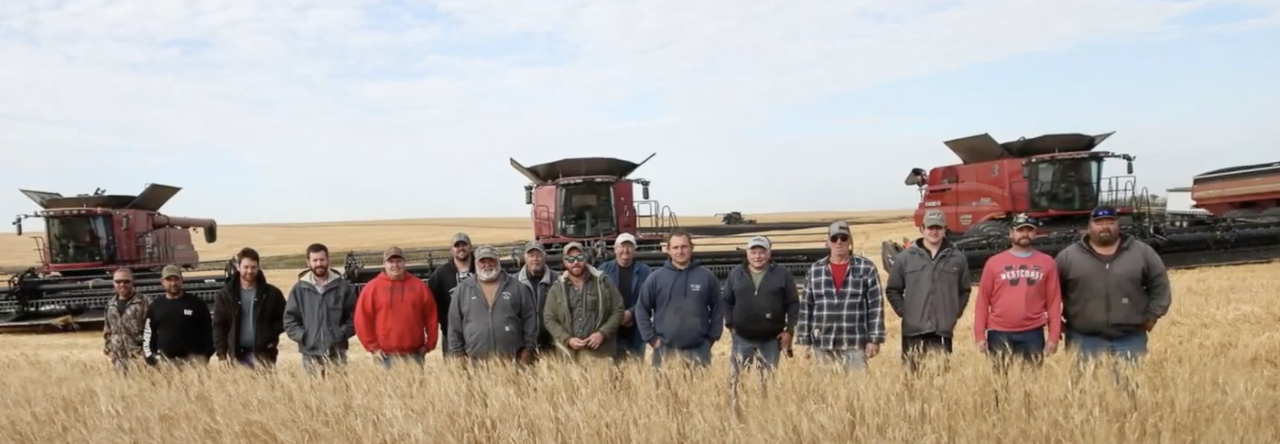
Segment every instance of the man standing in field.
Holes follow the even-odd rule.
[[[450,242],[451,248],[451,260],[441,265],[435,269],[427,281],[427,285],[436,302],[441,331],[441,341],[447,344],[449,329],[449,312],[455,288],[462,280],[475,275],[476,265],[471,249],[471,239],[466,233],[460,232],[453,235]]]
[[[355,335],[354,316],[357,294],[353,286],[336,271],[329,268],[329,252],[326,246],[317,243],[309,246],[306,251],[309,269],[300,274],[287,299],[283,321],[287,336],[298,345],[304,369],[311,374],[319,367],[326,367],[333,364],[342,365],[347,362],[348,340]]]
[[[1038,227],[1037,221],[1025,214],[1015,216],[1010,232],[1011,248],[991,257],[984,265],[975,304],[973,329],[978,349],[994,358],[998,369],[1003,372],[1011,355],[1020,357],[1025,363],[1039,365],[1043,356],[1056,352],[1062,328],[1061,289],[1056,265],[1052,256],[1030,248]],[[1048,325],[1047,344],[1044,328]]]
[[[103,327],[104,353],[115,370],[124,373],[143,363],[143,341],[149,305],[147,299],[134,290],[134,274],[129,268],[119,268],[113,272],[113,285],[116,295],[114,301],[106,307]]]
[[[615,359],[621,361],[643,359],[645,343],[640,334],[635,321],[634,310],[641,287],[651,273],[649,265],[634,261],[636,250],[636,239],[631,233],[623,233],[617,236],[614,246],[615,259],[602,263],[599,269],[620,292],[624,306],[623,316],[617,334],[617,345],[615,349]]]
[[[622,298],[615,286],[604,277],[602,272],[589,265],[581,243],[571,242],[563,248],[562,259],[564,272],[551,288],[547,296],[544,314],[544,324],[552,337],[556,347],[573,360],[583,356],[612,362],[615,355],[616,339],[615,335],[622,318]]]
[[[796,333],[796,343],[809,348],[805,357],[816,356],[819,362],[836,364],[843,370],[866,370],[868,359],[876,357],[885,339],[884,319],[878,270],[873,262],[860,255],[853,254],[851,247],[851,233],[847,222],[837,221],[829,226],[827,246],[830,250],[830,256],[819,260],[810,266],[800,296]]]
[[[923,235],[895,256],[886,287],[886,296],[894,312],[901,318],[902,346],[903,359],[910,371],[918,371],[926,355],[939,352],[944,358],[952,354],[954,326],[963,314],[971,292],[971,280],[966,256],[946,238],[946,220],[942,211],[930,210],[925,214],[921,230]]]
[[[260,257],[254,249],[245,247],[237,255],[237,269],[232,278],[215,298],[213,318],[215,353],[220,361],[226,362],[230,357],[236,363],[249,367],[259,363],[272,368],[277,362],[279,337],[284,331],[283,318],[286,301],[281,291],[267,282],[259,267]]]
[[[660,367],[664,356],[674,355],[699,367],[707,367],[710,363],[711,348],[723,332],[724,306],[721,302],[718,279],[713,273],[692,260],[693,244],[690,233],[677,229],[670,234],[667,243],[668,260],[661,267],[654,270],[642,286],[635,308],[635,320],[644,341],[653,348],[652,366]]]
[[[384,270],[362,288],[358,298],[354,318],[354,326],[358,339],[366,350],[384,367],[390,368],[393,360],[412,361],[421,367],[424,363],[426,354],[436,348],[438,333],[437,308],[431,293],[423,281],[407,273],[402,249],[394,246],[384,251]]]
[[[554,351],[556,347],[549,332],[543,324],[543,315],[549,289],[560,278],[560,274],[545,265],[545,251],[540,244],[535,241],[527,244],[524,251],[525,264],[516,275],[517,281],[528,289],[533,296],[538,312],[536,318],[539,324],[536,355]]]
[[[454,292],[454,301],[449,310],[448,355],[460,358],[464,363],[489,360],[516,361],[527,366],[533,362],[539,325],[534,299],[531,293],[514,278],[500,268],[499,257],[494,247],[486,245],[476,249],[477,275],[460,280]]]
[[[1103,206],[1092,210],[1087,235],[1058,254],[1055,259],[1061,279],[1068,345],[1076,350],[1082,362],[1103,355],[1112,355],[1136,364],[1147,353],[1148,334],[1171,306],[1171,289],[1165,266],[1159,256],[1151,247],[1137,239],[1120,235],[1115,208]]]
[[[180,365],[191,364],[206,364],[215,352],[213,340],[212,318],[207,304],[198,297],[183,291],[183,279],[181,270],[178,266],[170,264],[163,267],[161,276],[165,294],[153,300],[148,308],[144,332],[144,355],[148,364],[156,365],[162,362]]]
[[[725,327],[731,332],[731,378],[730,387],[735,400],[741,368],[754,362],[759,370],[761,383],[764,388],[767,373],[777,368],[782,350],[790,350],[795,326],[799,313],[799,300],[796,282],[787,269],[772,262],[770,253],[771,243],[765,236],[756,236],[747,241],[746,262],[733,269],[720,289],[725,307]]]

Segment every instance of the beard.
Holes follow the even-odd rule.
[[[328,267],[313,267],[312,272],[315,276],[321,278],[325,277],[328,270]]]
[[[585,266],[573,266],[568,268],[570,273],[573,277],[582,277],[585,273]]]
[[[1110,246],[1118,242],[1119,238],[1115,232],[1109,231],[1096,232],[1091,236],[1091,240],[1099,245],[1106,246]]]
[[[479,281],[488,283],[497,280],[499,276],[499,270],[495,268],[493,269],[482,269],[478,270],[476,276]]]

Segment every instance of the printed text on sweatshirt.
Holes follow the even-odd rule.
[[[987,329],[1005,332],[1016,332],[1025,331],[1048,325],[1048,338],[1054,342],[1059,337],[1062,326],[1061,288],[1059,282],[1059,275],[1053,257],[1035,250],[1028,257],[1020,257],[1006,250],[990,258],[986,263],[981,277],[978,296],[975,301],[974,335],[976,341],[985,341]]]

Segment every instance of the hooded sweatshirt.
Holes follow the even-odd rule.
[[[724,306],[721,302],[718,280],[712,272],[693,261],[684,269],[679,269],[669,259],[661,267],[654,269],[642,287],[634,310],[635,320],[644,342],[652,344],[655,339],[661,339],[660,347],[671,347],[681,349],[693,348],[719,339],[723,329]]]
[[[356,335],[365,349],[371,352],[378,350],[390,355],[433,351],[437,345],[439,328],[437,307],[433,295],[422,280],[406,273],[401,279],[392,279],[383,271],[363,287],[357,300],[354,321]]]
[[[286,335],[297,344],[301,354],[312,356],[345,355],[350,337],[354,336],[353,317],[357,294],[353,286],[337,270],[329,269],[325,282],[318,282],[313,272],[309,270],[300,273],[299,279],[291,289],[286,301],[283,323]]]

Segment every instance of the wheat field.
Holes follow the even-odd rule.
[[[690,372],[670,367],[658,373],[639,363],[613,371],[605,367],[547,362],[521,372],[502,367],[464,369],[445,363],[437,350],[428,355],[427,368],[379,369],[353,338],[350,366],[321,379],[305,375],[293,343],[283,338],[279,367],[265,374],[215,364],[202,369],[117,376],[107,367],[98,331],[50,335],[0,335],[0,371],[5,415],[0,415],[0,443],[86,442],[347,443],[431,442],[436,443],[824,443],[833,442],[920,443],[1280,443],[1280,339],[1280,263],[1171,271],[1174,302],[1170,314],[1153,330],[1148,358],[1130,377],[1138,386],[1132,397],[1116,386],[1106,370],[1076,375],[1073,356],[1061,350],[1038,372],[1015,372],[1002,379],[993,376],[990,365],[972,345],[972,305],[957,327],[956,349],[947,370],[908,378],[899,358],[898,318],[888,311],[889,339],[866,373],[838,374],[814,365],[801,352],[784,360],[764,392],[755,373],[744,375],[738,410],[730,407],[728,338],[716,344],[711,368]],[[326,242],[335,250],[441,244],[455,231],[466,229],[477,243],[518,240],[527,237],[527,220],[449,220],[286,226],[222,226],[217,246],[196,244],[203,255],[228,256],[243,245],[255,246],[265,254],[288,254],[312,241]],[[910,224],[855,225],[855,249],[879,263],[879,241],[915,236]],[[298,270],[268,270],[271,281],[287,292]],[[31,262],[10,250],[9,240],[0,245],[5,265]]]

